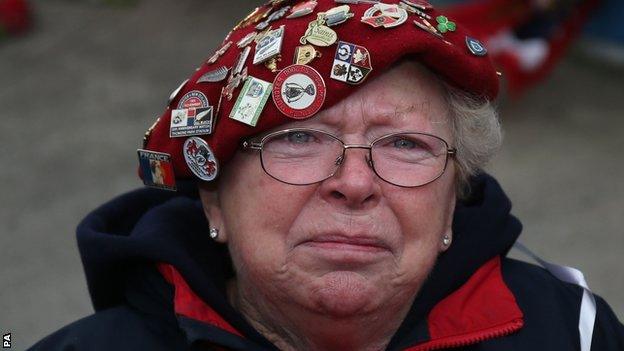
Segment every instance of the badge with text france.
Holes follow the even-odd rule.
[[[348,42],[340,41],[337,46],[336,53],[330,77],[333,79],[351,84],[361,84],[364,80],[372,70],[370,54],[366,48]]]
[[[184,96],[178,105],[178,109],[171,110],[170,131],[170,138],[199,135],[211,134],[213,125],[213,107],[209,105],[208,100],[202,92],[198,91],[191,91]]]
[[[250,76],[245,83],[230,114],[230,118],[255,127],[258,120],[271,93],[272,83],[267,82]]]
[[[218,163],[213,152],[208,145],[203,139],[196,137],[191,137],[185,141],[183,148],[183,152],[187,166],[199,179],[206,181],[211,181],[216,178],[218,171]]]
[[[310,66],[294,64],[285,68],[277,74],[273,84],[273,99],[276,106],[283,114],[290,118],[297,119],[304,119],[310,117],[320,110],[325,100],[326,93],[326,89],[324,81],[320,73]]]
[[[139,149],[137,150],[139,159],[140,169],[142,173],[144,184],[147,186],[162,189],[174,191],[176,190],[175,178],[170,154],[151,151],[149,150]]]

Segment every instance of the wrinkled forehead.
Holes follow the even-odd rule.
[[[423,66],[413,61],[405,60],[395,65],[386,72],[373,80],[357,92],[346,97],[330,108],[322,111],[312,118],[305,120],[288,123],[273,130],[302,127],[317,128],[335,133],[339,135],[360,134],[366,137],[373,138],[384,134],[400,131],[408,131],[432,133],[445,138],[450,137],[449,115],[445,90],[439,78]]]

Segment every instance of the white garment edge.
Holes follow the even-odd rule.
[[[578,285],[583,288],[583,293],[580,310],[579,323],[580,341],[581,351],[590,351],[596,315],[596,304],[594,296],[589,288],[582,272],[575,268],[550,263],[542,259],[530,250],[520,242],[516,242],[513,247],[519,251],[529,256],[557,278],[562,281]]]

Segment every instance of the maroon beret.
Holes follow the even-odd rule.
[[[205,180],[214,180],[220,167],[231,158],[243,139],[291,121],[312,116],[317,111],[328,108],[346,97],[367,81],[389,69],[393,64],[405,57],[418,61],[450,84],[477,98],[491,100],[496,98],[499,86],[498,77],[485,48],[459,25],[423,0],[389,0],[378,5],[371,1],[343,0],[287,1],[273,0],[253,11],[232,30],[215,53],[178,89],[173,92],[167,109],[146,134],[143,149],[139,150],[139,173],[147,185],[170,189],[175,187],[175,179],[199,178]]]

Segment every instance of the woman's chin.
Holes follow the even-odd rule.
[[[313,304],[313,308],[319,312],[334,318],[344,318],[355,317],[369,313],[379,307],[379,293],[371,283],[371,281],[359,273],[351,271],[334,271],[323,275],[320,280],[317,288],[312,290],[313,295],[309,298]]]

